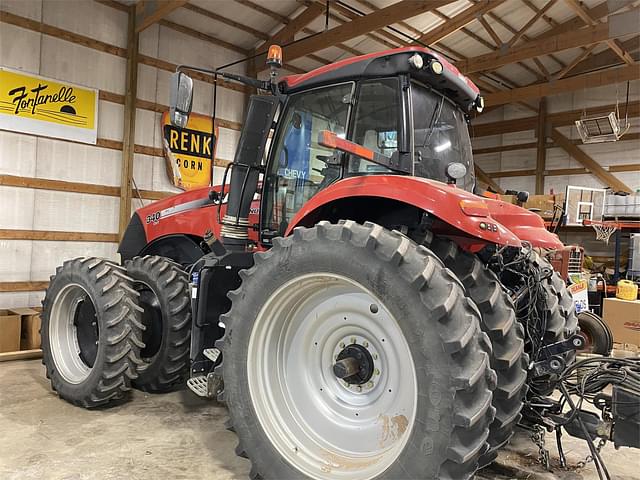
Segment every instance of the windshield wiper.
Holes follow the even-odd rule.
[[[435,124],[436,124],[440,117],[444,101],[444,96],[441,96],[439,103],[437,107],[434,111],[432,115],[428,129],[425,135],[424,141],[421,147],[422,148],[426,147],[429,142],[433,132]]]

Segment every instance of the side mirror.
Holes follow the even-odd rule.
[[[180,128],[184,128],[188,121],[189,115],[192,109],[193,89],[193,80],[187,75],[181,72],[175,72],[172,76],[171,80],[170,95],[170,121],[173,126]]]
[[[455,184],[457,180],[463,178],[467,173],[467,169],[465,165],[461,163],[457,162],[452,162],[447,165],[446,170],[446,175],[448,179],[447,183],[451,184]]]

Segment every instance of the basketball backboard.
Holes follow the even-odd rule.
[[[584,220],[601,221],[603,217],[604,211],[606,190],[575,186],[568,185],[566,190],[565,203],[566,225],[582,225]]]

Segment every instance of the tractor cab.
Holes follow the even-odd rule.
[[[276,82],[275,67],[279,64],[277,54],[268,62],[272,67],[271,80],[259,86],[270,95],[254,95],[251,99],[231,175],[229,206],[223,222],[223,235],[234,237],[238,232],[224,226],[225,222],[242,227],[246,214],[242,211],[240,217],[232,215],[235,209],[246,210],[250,191],[262,174],[260,221],[261,239],[268,243],[270,238],[285,234],[292,219],[311,198],[334,183],[350,177],[378,175],[409,175],[454,184],[472,193],[476,186],[467,120],[470,110],[482,110],[483,101],[476,86],[440,55],[422,47],[407,47],[344,60],[305,74],[287,76]],[[188,107],[178,111],[173,105],[172,111],[180,124],[179,113],[188,114]],[[191,92],[181,95],[189,105]],[[234,198],[233,192],[247,199]],[[270,148],[266,147],[271,134]]]

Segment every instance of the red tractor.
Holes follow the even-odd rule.
[[[278,48],[270,49],[271,79],[263,81],[217,71],[211,72],[265,92],[251,97],[234,161],[227,168],[223,185],[183,193],[137,210],[119,247],[122,265],[91,257],[67,261],[52,278],[45,300],[42,326],[44,362],[53,387],[62,398],[87,408],[121,398],[131,386],[162,392],[187,383],[195,393],[227,403],[231,427],[239,437],[238,453],[252,460],[252,478],[389,478],[467,478],[492,461],[519,424],[550,423],[548,412],[564,419],[561,404],[548,398],[584,341],[579,335],[572,301],[563,281],[536,250],[563,248],[557,236],[547,231],[540,217],[517,206],[478,195],[467,123],[470,112],[484,106],[477,87],[441,56],[425,48],[409,47],[344,60],[304,74],[277,79]],[[192,80],[180,71],[174,75],[170,113],[174,126],[184,127],[191,109]]]

